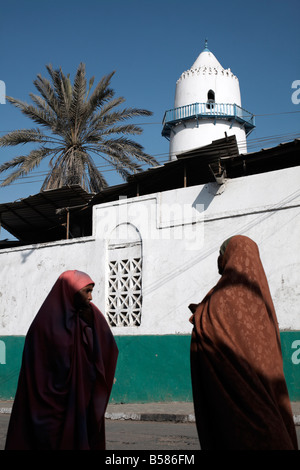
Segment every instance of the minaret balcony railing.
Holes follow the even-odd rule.
[[[208,102],[206,103],[195,103],[176,108],[166,111],[163,120],[163,126],[162,135],[167,138],[169,137],[173,127],[187,120],[195,119],[198,123],[202,119],[210,119],[214,120],[214,125],[218,119],[222,119],[230,121],[232,126],[234,121],[239,123],[245,128],[246,136],[255,128],[255,118],[253,114],[235,104],[223,103]]]

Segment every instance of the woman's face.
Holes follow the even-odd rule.
[[[75,305],[77,308],[84,307],[88,306],[92,300],[92,293],[94,286],[94,284],[90,284],[79,290],[75,295]]]

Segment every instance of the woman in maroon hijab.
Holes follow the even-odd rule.
[[[112,388],[118,353],[117,346],[105,318],[91,301],[94,283],[87,274],[75,270],[64,272],[57,280],[32,323],[26,336],[17,390],[10,420],[5,449],[10,450],[94,450],[105,449],[105,433],[104,416]]]
[[[190,308],[194,314],[191,319],[194,326],[191,343],[191,369],[193,394],[196,422],[201,448],[211,450],[297,450],[297,441],[294,423],[283,368],[279,331],[276,316],[267,281],[256,244],[246,236],[234,236],[222,245],[218,261],[219,271],[222,276],[218,283],[206,296],[199,305],[192,304]]]

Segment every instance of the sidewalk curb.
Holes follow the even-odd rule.
[[[300,415],[293,415],[294,422],[296,426],[300,426]]]
[[[180,414],[160,413],[125,413],[127,412],[119,413],[111,413],[108,412],[104,414],[106,419],[117,420],[123,420],[146,421],[156,421],[160,422],[167,421],[185,423],[191,422],[195,422],[195,417],[193,414],[185,415]]]
[[[156,421],[160,422],[167,421],[184,423],[191,422],[195,422],[195,418],[194,414],[190,414],[186,415],[182,414],[160,413],[141,413],[119,412],[115,412],[111,413],[106,411],[105,416],[106,419],[115,420],[122,420],[145,421]],[[0,410],[0,414],[10,414],[12,409],[13,408],[3,407]]]
[[[184,414],[162,413],[146,413],[118,412],[105,412],[105,419],[116,420],[121,420],[144,421],[169,422],[186,423],[195,423],[195,414]],[[0,407],[0,414],[10,414],[13,407]],[[293,416],[295,426],[300,426],[300,415],[294,413]]]

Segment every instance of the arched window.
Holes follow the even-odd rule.
[[[212,109],[214,108],[215,98],[215,94],[213,90],[209,90],[207,96],[207,102],[206,106],[208,109]]]
[[[136,227],[128,223],[124,223],[116,227],[113,231],[110,238],[108,246],[108,285],[107,308],[107,315],[109,323],[112,327],[122,326],[126,327],[135,326],[140,326],[141,322],[142,302],[142,244],[140,234]]]

